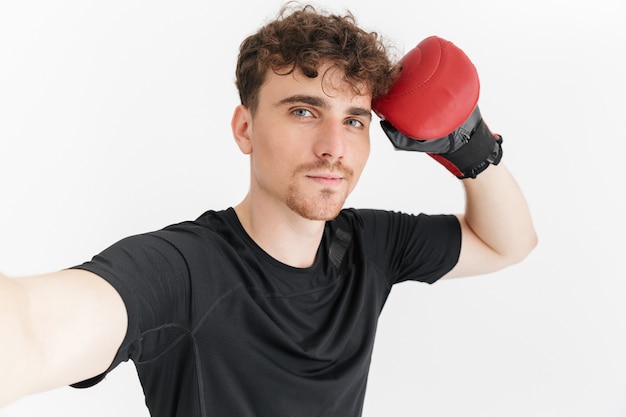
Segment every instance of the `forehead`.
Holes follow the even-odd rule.
[[[297,69],[291,72],[287,69],[283,71],[279,70],[275,71],[269,69],[260,90],[260,101],[270,100],[294,94],[304,94],[322,96],[330,100],[334,100],[346,101],[352,103],[359,103],[360,105],[370,107],[371,103],[371,94],[370,90],[364,83],[357,86],[356,91],[353,85],[344,80],[344,73],[341,69],[328,65],[324,65],[319,68],[317,77],[311,78],[303,74],[301,70]]]

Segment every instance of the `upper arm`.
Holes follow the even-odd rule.
[[[466,195],[466,208],[464,214],[458,216],[461,225],[462,241],[460,257],[456,266],[447,276],[456,277],[490,273],[521,261],[530,253],[537,244],[537,237],[533,224],[529,208],[521,189],[511,174],[503,164],[490,166],[475,179],[471,178],[462,180]]]
[[[505,267],[510,263],[507,258],[501,255],[480,239],[467,223],[464,215],[457,215],[461,229],[461,248],[459,258],[457,263],[451,271],[446,274],[443,278],[454,278],[471,276],[485,274],[496,271]]]
[[[32,370],[33,374],[27,376],[32,379],[32,384],[27,384],[32,392],[39,391],[78,382],[100,374],[110,366],[126,334],[128,320],[124,304],[119,294],[107,281],[95,274],[84,270],[70,269],[50,274],[18,279],[27,300],[25,311],[26,321],[30,342],[39,356],[35,362],[39,364],[41,368]]]

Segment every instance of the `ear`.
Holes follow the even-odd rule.
[[[234,138],[242,153],[247,154],[252,153],[252,143],[250,137],[252,126],[252,116],[250,110],[246,107],[242,105],[239,105],[235,108],[231,122],[231,127]]]

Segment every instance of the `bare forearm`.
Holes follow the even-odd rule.
[[[21,278],[14,280],[0,276],[0,333],[8,336],[0,344],[0,406],[23,396],[84,380],[100,374],[109,367],[126,333],[127,317],[125,306],[117,291],[107,282],[95,274],[81,270],[70,269],[42,275]]]
[[[2,334],[2,343],[0,343],[0,407],[1,407],[28,393],[27,381],[31,381],[40,362],[40,356],[36,350],[29,331],[28,318],[26,313],[28,300],[26,294],[21,285],[15,280],[0,275],[0,334]]]
[[[527,256],[537,243],[537,238],[528,206],[524,196],[517,183],[503,164],[496,166],[491,166],[476,178],[463,180],[466,192],[466,210],[464,218],[467,225],[477,237],[501,257],[508,264],[518,262]]]

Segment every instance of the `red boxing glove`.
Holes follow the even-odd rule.
[[[479,80],[475,67],[464,53],[452,43],[436,36],[424,39],[398,62],[402,69],[398,79],[386,95],[374,100],[372,108],[381,119],[381,126],[396,149],[426,152],[459,178],[474,178],[491,164],[497,165],[502,158],[501,136],[492,134],[484,123],[477,105],[479,94]]]

